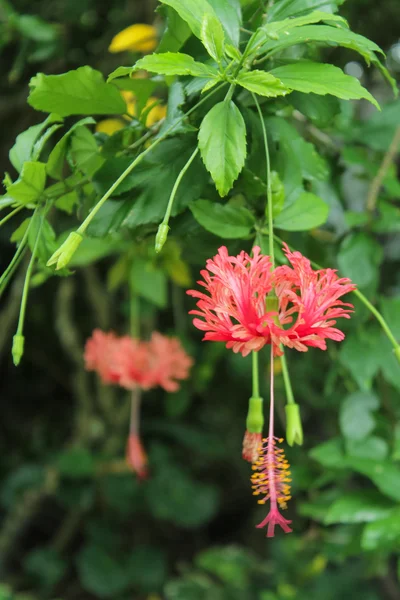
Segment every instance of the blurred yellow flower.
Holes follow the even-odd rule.
[[[150,127],[162,119],[166,117],[167,109],[166,105],[154,104],[160,100],[155,97],[149,97],[144,108],[143,107],[142,113],[146,111],[150,106],[155,105],[149,111],[146,117],[145,123],[146,127]],[[126,103],[127,107],[127,113],[132,116],[137,117],[136,102],[135,96],[132,92],[128,91],[122,91],[121,93]]]
[[[166,117],[167,111],[167,106],[160,104],[155,104],[148,113],[146,117],[146,121],[145,123],[146,127],[150,127],[162,119]],[[145,108],[144,106],[143,112],[145,111],[159,99],[155,97],[150,97],[146,103]]]
[[[116,53],[126,51],[128,50],[137,52],[146,53],[152,52],[156,48],[157,42],[157,31],[154,26],[146,24],[134,24],[121,31],[113,38],[109,47],[109,52]]]
[[[96,132],[104,133],[110,136],[121,129],[126,125],[120,119],[110,118],[109,119],[105,119],[97,123],[95,128]]]
[[[123,90],[122,92],[121,90],[121,96],[122,95],[127,107],[127,113],[132,116],[136,116],[136,100],[135,96],[132,91],[127,91]]]

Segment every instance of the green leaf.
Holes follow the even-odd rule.
[[[383,315],[393,333],[396,338],[400,338],[400,295],[395,297],[386,297],[381,299],[381,307]]]
[[[10,161],[16,170],[20,172],[24,163],[32,159],[35,142],[37,141],[41,133],[51,124],[60,122],[63,120],[57,115],[51,114],[41,123],[31,127],[17,136],[16,141],[9,153],[9,157]]]
[[[328,13],[328,17],[330,17],[329,13],[337,12],[338,6],[343,3],[343,0],[282,0],[272,5],[269,9],[267,15],[268,21],[279,21],[288,17],[292,17],[305,12],[314,8],[323,9]]]
[[[154,54],[146,56],[137,61],[135,65],[135,70],[142,69],[160,74],[171,76],[172,75],[190,75],[198,77],[208,77],[218,74],[215,69],[202,63],[195,61],[190,55],[179,53],[168,52],[163,54]]]
[[[282,96],[288,94],[291,90],[284,85],[280,80],[269,73],[263,71],[255,70],[250,72],[241,72],[236,79],[236,81],[239,85],[252,92],[262,96],[271,97]]]
[[[323,467],[332,468],[343,468],[346,463],[346,459],[343,450],[341,439],[335,438],[321,444],[311,449],[309,453],[310,457],[320,463]]]
[[[282,210],[275,220],[276,227],[287,231],[304,231],[318,227],[324,224],[328,217],[329,207],[320,197],[308,192],[302,192],[295,202]]]
[[[103,548],[93,545],[86,545],[79,553],[77,557],[76,564],[80,581],[84,589],[100,598],[114,598],[129,587],[130,583],[130,574],[128,569],[117,558],[106,552]]]
[[[95,468],[95,461],[93,456],[87,449],[75,447],[64,451],[57,457],[56,464],[57,468],[61,475],[70,478],[76,479],[85,478],[93,475]]]
[[[166,465],[153,476],[147,484],[145,491],[149,507],[153,516],[157,519],[170,521],[179,527],[187,529],[195,529],[211,520],[218,510],[218,492],[215,487],[195,481],[186,475],[182,470],[172,466]]]
[[[357,332],[351,332],[344,341],[341,347],[339,357],[340,363],[350,372],[360,388],[367,391],[371,389],[373,380],[381,365],[382,359],[382,347],[380,341],[380,331],[370,329],[369,331]]]
[[[159,222],[163,219],[170,194],[172,190],[178,175],[193,153],[195,138],[191,134],[186,136],[168,139],[162,142],[148,154],[141,164],[137,166],[129,177],[130,187],[137,190],[136,200],[129,213],[123,221],[122,225],[130,228],[134,228],[143,224]],[[176,194],[172,211],[172,216],[177,215],[185,209],[190,202],[200,197],[209,177],[202,163],[200,156],[196,156],[184,177],[183,185],[179,186]],[[135,200],[134,193],[131,200]]]
[[[375,281],[378,276],[378,268],[383,258],[383,251],[382,247],[376,240],[364,233],[355,233],[345,238],[340,247],[338,255],[338,263],[342,276],[349,277],[358,287],[363,288]]]
[[[169,52],[167,51],[175,52],[179,51],[191,34],[191,30],[187,24],[176,11],[169,7],[165,6],[164,8],[166,15],[166,27],[157,49],[156,52],[160,53]]]
[[[208,2],[204,0],[165,0],[159,0],[164,4],[176,10],[179,15],[189,26],[195,36],[201,39],[201,29],[204,17],[208,15],[219,18],[226,33],[231,43],[236,47],[239,42],[241,19],[241,12],[239,0],[211,0]]]
[[[241,5],[240,0],[209,0],[209,4],[211,5],[220,21],[226,33],[228,38],[235,48],[239,47],[240,35],[240,28],[242,24]]]
[[[379,550],[389,551],[398,549],[400,544],[400,509],[396,507],[390,514],[383,518],[374,522],[367,524],[364,529],[361,540],[361,546],[364,551]]]
[[[251,38],[246,49],[246,54],[257,54],[264,49],[264,45],[272,40],[277,41],[277,43],[288,36],[291,30],[306,25],[324,22],[337,26],[339,25],[348,29],[347,21],[339,16],[320,11],[314,11],[309,14],[293,18],[288,18],[281,20],[273,20],[260,27],[256,32],[256,35]]]
[[[224,31],[220,22],[217,17],[210,14],[206,14],[203,20],[201,30],[201,40],[209,55],[219,64],[224,54],[224,48],[225,38]]]
[[[283,30],[278,40],[269,41],[262,46],[259,51],[263,53],[274,54],[294,45],[302,43],[318,42],[346,47],[354,50],[358,52],[363,56],[367,63],[375,63],[379,62],[375,53],[383,53],[379,46],[365,37],[354,33],[348,29],[323,25],[307,25],[291,30],[286,34]]]
[[[21,173],[17,181],[7,187],[7,194],[17,203],[23,205],[31,204],[37,202],[41,196],[44,190],[46,181],[46,168],[44,163],[35,161],[29,162],[30,161],[24,163]]]
[[[43,589],[51,588],[59,582],[65,573],[67,568],[67,563],[57,554],[58,553],[50,548],[41,547],[43,548],[37,548],[29,553],[23,561],[24,570],[36,580],[39,580],[40,586]]]
[[[214,11],[210,4],[205,0],[159,0],[164,4],[174,9],[179,15],[189,26],[195,36],[201,39],[201,29],[203,20],[206,15],[209,14],[215,17],[216,16]]]
[[[233,101],[223,101],[213,106],[204,118],[201,124],[198,137],[200,150],[203,161],[207,169],[211,174],[220,196],[225,196],[229,191],[243,168],[246,155],[246,128],[242,115]]]
[[[122,114],[126,112],[126,104],[118,90],[114,85],[105,82],[102,74],[88,66],[84,66],[60,75],[45,75],[40,73],[31,79],[30,84],[31,90],[27,101],[34,109],[58,114],[63,117],[71,115],[87,114],[89,115]]]
[[[285,34],[292,29],[306,25],[323,22],[341,26],[348,29],[348,23],[343,17],[325,12],[317,10],[304,15],[292,18],[288,18],[281,20],[274,20],[261,27],[267,34],[272,37],[271,34],[284,32]]]
[[[399,121],[400,103],[400,99],[385,105],[380,113],[376,113],[370,116],[362,125],[359,130],[353,133],[362,144],[379,151],[386,152],[394,136],[394,131],[397,126]]]
[[[347,396],[341,406],[340,413],[340,426],[342,434],[347,438],[354,440],[359,440],[368,436],[374,429],[376,424],[372,413],[378,409],[379,405],[379,400],[373,393],[360,391]]]
[[[49,155],[46,166],[46,170],[49,176],[55,179],[62,179],[64,162],[67,150],[69,138],[75,129],[84,125],[94,124],[95,120],[90,117],[85,117],[73,125],[71,127],[56,144]]]
[[[372,480],[379,490],[386,496],[396,501],[400,501],[400,469],[393,463],[388,460],[377,460],[362,458],[347,457],[346,461],[347,465],[354,470],[362,474]]]
[[[251,212],[244,207],[227,204],[224,205],[206,200],[199,200],[190,204],[190,210],[197,221],[206,229],[215,235],[224,238],[230,239],[247,237],[251,232],[255,224],[255,219]]]
[[[136,257],[133,261],[131,271],[131,283],[132,287],[137,294],[162,309],[167,306],[167,279],[165,273],[150,263]]]
[[[74,208],[78,203],[79,199],[76,190],[72,190],[72,191],[65,194],[61,196],[56,200],[54,204],[56,208],[65,212],[70,215],[72,214]]]
[[[127,562],[127,570],[131,580],[137,588],[144,592],[153,592],[161,589],[165,581],[167,574],[167,563],[166,556],[160,548],[146,545],[141,545],[132,551]]]
[[[337,98],[329,95],[325,96],[320,96],[316,94],[310,93],[305,94],[300,92],[292,92],[289,101],[291,105],[302,113],[319,127],[325,127],[332,122],[333,118],[340,112],[340,105]]]
[[[91,176],[104,164],[105,160],[100,154],[98,145],[94,136],[87,127],[82,126],[75,129],[71,137],[70,152],[71,159],[75,169],[81,170],[86,176]]]
[[[365,490],[361,492],[350,492],[340,496],[329,508],[324,520],[324,523],[328,525],[335,523],[355,523],[372,522],[387,516],[393,508],[393,503],[386,499],[378,492],[371,490]]]
[[[270,72],[275,76],[281,80],[284,85],[291,89],[306,93],[313,93],[322,95],[329,94],[344,99],[357,99],[364,98],[368,100],[379,109],[379,105],[375,99],[359,82],[356,78],[346,74],[339,68],[329,64],[314,63],[309,61],[303,61],[275,68]]]
[[[386,441],[379,437],[375,436],[370,436],[361,440],[352,440],[350,439],[346,440],[346,452],[350,457],[366,458],[370,458],[374,460],[381,460],[387,458],[388,454],[388,445]]]
[[[247,589],[250,582],[250,570],[253,563],[253,557],[244,549],[232,546],[225,546],[223,547],[216,547],[208,549],[200,553],[196,558],[196,565],[200,568],[214,575],[227,585],[243,591]]]
[[[35,41],[36,42],[41,42],[48,43],[56,40],[59,34],[56,28],[53,24],[48,23],[36,15],[30,15],[26,14],[24,15],[18,15],[17,19],[14,22],[16,28],[22,36]]]

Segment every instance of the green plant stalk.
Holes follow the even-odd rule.
[[[139,299],[134,289],[133,283],[131,282],[129,287],[130,297],[130,330],[132,338],[140,338],[140,312]]]
[[[160,252],[167,238],[169,227],[169,221],[175,197],[181,182],[185,174],[194,160],[200,150],[197,146],[195,150],[192,154],[189,159],[180,172],[175,182],[169,198],[166,211],[162,222],[159,227],[159,232],[156,237],[156,252]]]
[[[12,211],[7,215],[0,221],[0,227],[2,226],[10,219],[24,208],[24,206],[20,206],[18,207]]]
[[[16,350],[13,354],[14,360],[16,367],[19,363],[23,353],[23,329],[26,310],[30,281],[36,257],[37,251],[46,214],[49,208],[47,206],[43,211],[41,218],[41,222],[38,231],[30,260],[27,270],[25,278],[21,301],[19,318],[18,322],[17,331],[14,337],[13,351]],[[21,342],[20,351],[19,353],[17,347]],[[18,340],[22,341],[18,342]]]
[[[259,398],[260,396],[259,381],[259,363],[258,352],[254,351],[252,351],[252,397],[255,398]]]
[[[372,304],[366,297],[364,294],[357,289],[350,292],[357,296],[360,300],[369,310],[375,317],[381,326],[383,330],[393,346],[395,351],[396,356],[400,362],[400,345],[397,341],[390,328],[386,321],[382,315]],[[310,261],[313,266],[318,269],[323,269],[323,267],[314,261]],[[276,235],[273,235],[274,239],[281,244],[283,244],[283,240]],[[290,247],[291,251],[294,249]]]
[[[269,252],[273,269],[275,265],[274,251],[273,226],[273,217],[272,194],[271,178],[270,159],[267,133],[263,117],[259,103],[255,94],[251,93],[258,111],[263,135],[266,157],[267,185],[267,197],[268,219],[269,243]]]
[[[165,131],[163,135],[158,138],[145,150],[136,157],[133,161],[117,179],[102,197],[89,214],[77,230],[78,235],[83,235],[86,231],[90,223],[96,214],[110,197],[112,194],[131,172],[153,149],[171,133],[176,126],[177,123],[175,123]],[[180,117],[178,123],[188,116],[205,102],[214,94],[221,89],[221,88],[225,83],[222,84],[210,92],[207,96],[202,99],[186,113]]]
[[[0,278],[0,296],[3,291],[5,286],[6,286],[8,282],[9,276],[13,276],[12,275],[22,259],[24,251],[26,248],[26,244],[29,232],[30,224],[27,229],[15,254],[7,268],[3,273]]]
[[[291,383],[285,354],[283,353],[280,358],[281,359],[282,371],[285,389],[287,401],[287,404],[295,404],[295,400]],[[283,352],[283,348],[281,344],[281,349]]]

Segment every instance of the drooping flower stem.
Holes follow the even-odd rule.
[[[30,282],[31,277],[41,236],[43,226],[46,214],[49,209],[49,205],[47,205],[42,212],[34,246],[26,274],[24,284],[21,301],[19,318],[18,322],[17,331],[13,338],[12,352],[14,365],[18,366],[23,355],[24,349],[24,342],[23,329]]]
[[[199,148],[197,147],[188,160],[180,172],[176,180],[171,193],[169,199],[167,207],[164,218],[158,229],[155,242],[155,250],[158,254],[161,251],[167,239],[169,228],[169,221],[175,197],[181,182],[185,174],[189,168],[199,151]]]
[[[381,326],[386,335],[393,346],[395,356],[400,363],[400,345],[396,339],[389,326],[383,316],[378,310],[368,299],[364,294],[357,289],[355,289],[350,292],[358,297],[360,301],[364,304],[377,320]],[[323,269],[323,267],[314,261],[310,260],[312,266],[317,269]],[[273,238],[282,245],[284,243],[282,239],[278,236],[274,234]],[[293,251],[294,250],[291,246],[287,246]]]
[[[261,109],[259,103],[255,94],[252,94],[260,119],[261,129],[262,129],[266,158],[267,187],[267,207],[268,221],[269,243],[269,253],[272,265],[272,270],[275,266],[274,253],[273,215],[272,194],[270,159],[268,141],[267,133]]]
[[[18,207],[5,216],[1,221],[0,219],[0,227],[3,225],[10,219],[24,208],[24,206],[23,205]]]
[[[281,349],[283,353],[280,358],[281,362],[283,379],[284,379],[285,390],[286,394],[287,404],[295,404],[295,401],[289,373],[286,358],[283,350],[283,346],[281,344]]]
[[[131,277],[129,288],[129,296],[130,318],[130,330],[132,338],[140,338],[140,310],[139,299],[134,287]]]
[[[259,363],[258,352],[254,351],[252,353],[252,397],[257,398],[260,396],[259,385]]]
[[[19,265],[24,255],[27,248],[26,244],[27,244],[28,237],[30,226],[32,219],[31,220],[18,247],[15,254],[10,263],[6,269],[3,273],[0,278],[0,297],[8,283],[9,279],[13,274],[16,269]]]

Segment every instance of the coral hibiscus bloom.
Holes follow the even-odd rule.
[[[193,360],[187,354],[177,338],[169,338],[158,333],[154,332],[148,345],[148,349],[150,358],[149,377],[153,386],[159,385],[169,392],[176,392],[179,388],[179,384],[177,380],[183,380],[188,378],[189,374],[189,370],[193,363]]]
[[[96,371],[99,375],[103,383],[107,384],[119,382],[119,373],[114,367],[113,357],[120,343],[120,339],[113,332],[107,333],[95,328],[90,339],[87,340],[84,353],[85,368],[89,371]]]
[[[200,271],[204,281],[198,282],[207,293],[189,289],[188,294],[198,299],[197,308],[189,313],[197,316],[192,323],[199,329],[205,331],[204,340],[225,341],[227,347],[246,356],[253,350],[257,351],[267,344],[272,344],[275,356],[281,354],[280,344],[306,352],[309,345],[326,350],[326,339],[343,340],[344,334],[333,326],[339,317],[348,318],[353,306],[338,299],[356,288],[349,279],[339,278],[333,269],[313,270],[308,259],[297,252],[291,252],[285,243],[284,251],[291,265],[278,267],[273,271],[270,257],[261,254],[259,246],[254,247],[252,257],[243,251],[236,257],[229,256],[226,246],[219,248],[217,255],[206,262],[206,270]],[[267,301],[269,294],[275,301],[276,307],[272,309]]]

